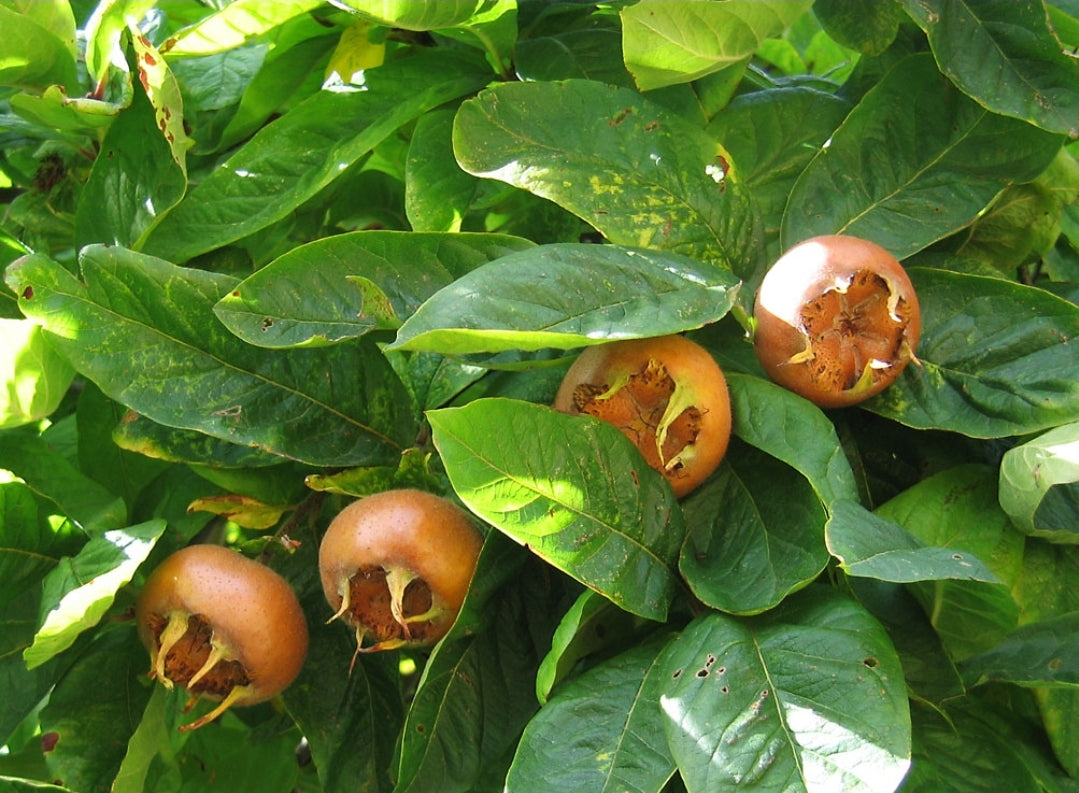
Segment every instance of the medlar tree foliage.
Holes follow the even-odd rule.
[[[623,791],[1073,791],[1079,788],[1079,296],[1079,8],[1073,0],[727,0],[723,2],[531,2],[526,0],[215,2],[4,0],[0,4],[0,339],[0,789],[95,791]],[[753,348],[755,293],[769,265],[804,239],[836,233],[867,240],[899,260],[916,290],[922,317],[916,358],[888,388],[858,405],[823,409],[767,379]],[[185,713],[185,692],[154,683],[133,610],[149,574],[176,549],[220,544],[274,569],[297,595],[309,629],[309,649],[296,679],[277,697],[181,732],[211,704]],[[422,490],[459,505],[484,537],[474,575],[453,626],[439,642],[358,655],[355,634],[331,616],[318,576],[318,545],[332,518],[350,501],[394,489]],[[676,334],[692,339],[720,364],[730,393],[732,436],[719,468],[681,500],[615,425],[550,407],[578,351],[608,342]]]

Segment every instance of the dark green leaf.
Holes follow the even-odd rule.
[[[297,591],[309,625],[309,649],[303,666],[297,678],[282,694],[283,704],[306,738],[322,790],[328,793],[387,793],[392,787],[388,772],[402,720],[399,657],[394,652],[355,657],[356,635],[341,622],[327,623],[332,611],[327,604],[318,577],[317,544],[304,542],[294,554],[286,558],[279,569]]]
[[[83,250],[80,260],[85,281],[79,281],[56,263],[35,254],[6,269],[7,282],[23,297],[23,311],[44,324],[55,344],[109,396],[160,423],[259,448],[316,465],[377,464],[395,462],[401,448],[415,431],[406,396],[385,359],[372,345],[340,345],[323,350],[263,351],[245,344],[227,332],[212,313],[212,306],[236,284],[232,278],[203,271],[189,270],[122,249],[93,246]]]
[[[902,61],[868,92],[800,176],[790,196],[782,228],[783,248],[819,234],[845,233],[873,240],[901,260],[972,222],[1008,183],[1031,180],[1049,164],[1062,144],[1059,136],[989,112],[943,80],[929,55],[917,55]]]
[[[64,555],[75,553],[85,539],[85,535],[75,530],[69,521],[54,529],[47,520],[49,510],[43,508],[31,489],[22,482],[0,482],[0,535],[3,539],[0,545],[0,607],[15,599],[22,592],[34,589],[47,572],[53,569]]]
[[[579,793],[620,793],[630,791],[659,793],[675,771],[675,764],[663,736],[663,718],[659,699],[667,684],[666,670],[657,664],[657,656],[664,648],[664,644],[650,641],[603,662],[560,689],[527,726],[506,780],[505,793]]]
[[[42,439],[12,434],[0,435],[0,465],[20,477],[38,495],[54,504],[58,514],[65,516],[86,530],[119,528],[126,523],[126,510],[123,501],[94,481],[80,473],[61,453],[51,448]]]
[[[926,33],[940,70],[977,102],[994,112],[1028,121],[1047,130],[1079,139],[1079,63],[1065,53],[1050,28],[1044,3],[1039,0],[985,0],[954,2],[946,0],[903,0],[903,7]]]
[[[515,52],[515,67],[522,80],[535,81],[549,81],[579,78],[632,88],[632,77],[626,69],[621,50],[621,37],[618,29],[608,28],[556,31],[549,36],[524,39],[518,45]]]
[[[553,689],[567,678],[582,660],[592,661],[603,655],[608,655],[632,642],[652,624],[619,608],[606,598],[586,588],[562,617],[553,635],[550,649],[544,657],[536,674],[536,697],[545,706]]]
[[[634,614],[662,621],[678,585],[675,564],[683,532],[681,514],[668,484],[646,464],[639,452],[615,427],[590,417],[564,415],[542,406],[505,399],[479,399],[461,408],[442,409],[428,414],[436,445],[456,493],[472,511],[544,559]]]
[[[723,148],[704,131],[632,91],[581,79],[556,83],[510,83],[486,90],[461,105],[454,128],[454,149],[459,162],[470,173],[506,182],[551,200],[587,221],[616,244],[665,250],[728,268],[744,279],[758,267],[760,231],[756,212]]]
[[[945,429],[973,437],[988,438],[1036,432],[1056,425],[1079,420],[1079,360],[1067,342],[1079,336],[1079,307],[1040,289],[1000,279],[913,267],[910,272],[920,301],[923,321],[922,336],[916,352],[922,365],[910,364],[897,382],[866,404],[867,408],[907,425],[921,429]]]
[[[437,292],[404,323],[390,349],[422,350],[456,354],[517,350],[568,349],[605,342],[613,338],[634,338],[672,334],[717,320],[729,310],[740,283],[728,272],[681,256],[608,245],[566,243],[543,246],[508,255],[480,267]]]
[[[31,646],[24,651],[23,656],[28,668],[37,667],[70,647],[81,633],[97,625],[111,606],[119,590],[130,582],[139,566],[144,562],[165,529],[165,521],[153,520],[123,529],[110,530],[90,539],[73,557],[64,557],[45,578],[42,608],[44,618]]]
[[[1079,611],[1067,615],[1022,626],[1006,636],[990,650],[965,660],[959,667],[970,685],[995,681],[1004,681],[1026,686],[1060,686],[1079,687]]]
[[[668,680],[661,697],[669,743],[689,793],[722,793],[747,790],[816,793],[841,790],[850,793],[893,793],[910,765],[910,731],[907,694],[899,661],[883,627],[861,607],[828,589],[813,589],[760,617],[736,618],[711,612],[696,619],[668,647],[658,663]]]
[[[531,683],[543,651],[548,644],[561,601],[561,581],[550,579],[540,561],[528,555],[496,531],[486,540],[466,601],[450,633],[437,646],[426,666],[402,732],[395,793],[468,793],[497,783],[499,790],[517,738],[538,707]]]
[[[1018,580],[1023,554],[1024,538],[1011,524],[997,502],[995,473],[982,465],[965,465],[939,473],[906,490],[877,509],[877,515],[900,525],[928,546],[946,547],[978,558],[1003,584],[994,584],[977,581],[945,580],[913,585],[913,590],[953,658],[960,659],[988,649],[1017,625],[1018,608],[1008,589]]]
[[[1010,449],[1002,458],[1000,470],[1000,503],[1017,527],[1026,534],[1043,537],[1056,542],[1079,543],[1079,461],[1079,422],[1057,427],[1026,443]]]
[[[163,461],[211,465],[222,468],[245,467],[258,467],[280,464],[281,458],[260,449],[234,443],[193,430],[182,430],[159,424],[132,411],[127,411],[112,432],[113,442],[121,449]]]
[[[829,558],[823,540],[826,511],[806,480],[796,475],[786,464],[756,449],[734,443],[717,474],[682,502],[688,534],[679,559],[679,569],[694,594],[707,605],[728,613],[755,614],[773,607],[794,591],[803,588],[823,570]]]
[[[245,237],[287,216],[404,124],[432,108],[480,88],[488,78],[472,60],[452,58],[443,53],[420,54],[365,71],[365,89],[319,92],[264,128],[195,188],[155,230],[144,249],[177,262]]]
[[[392,319],[398,324],[413,314],[424,300],[462,275],[491,260],[534,246],[521,238],[489,234],[454,234],[384,231],[359,231],[330,237],[294,248],[237,285],[217,303],[213,311],[234,334],[250,344],[269,348],[315,346],[360,336]],[[371,302],[381,303],[382,316]]]
[[[623,27],[623,49],[626,65],[642,91],[697,79],[752,55],[764,39],[780,33],[809,8],[812,3],[783,0],[733,0],[722,3],[673,3],[644,0],[621,9],[620,15]]]
[[[1073,793],[1074,789],[1038,743],[1035,733],[1009,714],[997,714],[975,702],[962,700],[942,713],[925,706],[912,709],[914,732],[914,756],[910,774],[902,789],[903,793],[998,793],[1003,790],[1060,793]]]
[[[829,35],[841,44],[870,56],[882,54],[895,39],[903,16],[903,9],[896,0],[881,0],[877,2],[852,4],[846,0],[816,0],[812,11]]]
[[[849,575],[903,583],[949,579],[971,580],[995,583],[1000,581],[980,560],[966,553],[945,547],[927,546],[900,526],[873,514],[855,502],[841,501],[833,505],[833,512],[826,529],[826,541],[830,552],[840,560],[840,567]]]
[[[55,746],[45,755],[51,778],[81,793],[106,793],[119,769],[128,744],[150,695],[150,689],[143,679],[149,666],[148,656],[136,637],[133,622],[122,628],[108,631],[100,635],[58,682],[40,716],[41,733],[55,739]]]
[[[834,427],[822,411],[807,401],[764,379],[731,372],[727,375],[733,420],[732,431],[743,440],[791,466],[805,477],[826,507],[838,500],[856,500],[858,491],[853,472],[841,446]]]
[[[773,221],[781,217],[792,189],[799,175],[844,119],[852,107],[846,99],[805,86],[790,86],[749,92],[736,97],[713,119],[708,128],[729,150],[742,178],[761,207],[762,216]],[[767,228],[770,238],[779,228]]]

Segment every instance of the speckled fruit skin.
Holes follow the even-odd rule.
[[[717,468],[728,448],[732,419],[726,378],[712,356],[703,347],[680,335],[670,335],[642,339],[620,340],[586,348],[566,372],[552,406],[558,411],[576,415],[586,413],[610,422],[635,443],[650,466],[664,475],[679,499],[695,489]]]
[[[846,235],[826,235],[806,240],[787,251],[768,271],[756,295],[754,345],[759,360],[770,379],[824,408],[836,408],[852,405],[874,396],[894,382],[914,356],[921,330],[920,309],[915,290],[904,268],[887,250],[869,241]]]
[[[171,554],[149,575],[137,601],[135,613],[138,634],[151,655],[153,673],[171,688],[174,681],[187,689],[186,678],[190,676],[191,664],[180,659],[160,658],[158,652],[161,622],[197,616],[212,628],[213,643],[221,648],[222,662],[238,661],[250,681],[240,691],[214,690],[213,671],[206,675],[207,691],[197,685],[188,690],[194,695],[229,701],[227,705],[250,705],[265,701],[285,689],[295,679],[303,664],[309,643],[305,617],[291,586],[273,570],[232,550],[218,545],[191,545]],[[167,668],[182,670],[186,662],[188,671],[183,680],[173,681],[161,673]],[[172,646],[180,649],[191,642],[183,638]],[[201,726],[202,720],[188,728]],[[194,670],[202,664],[195,661]],[[219,715],[217,711],[207,721]]]
[[[468,590],[482,544],[482,536],[467,514],[454,503],[428,492],[412,489],[396,489],[364,497],[348,505],[332,520],[319,547],[319,567],[325,598],[336,613],[356,630],[359,651],[368,652],[433,644],[443,637],[454,622]]]

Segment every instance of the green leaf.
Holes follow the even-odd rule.
[[[834,425],[820,409],[789,391],[762,378],[732,372],[727,374],[733,420],[732,431],[743,440],[792,467],[804,476],[827,508],[838,500],[856,500],[858,491],[854,475],[837,436]]]
[[[995,713],[987,707],[963,697],[942,712],[926,707],[912,708],[914,731],[914,756],[910,775],[903,788],[903,793],[998,793],[1003,790],[1060,793],[1071,793],[1074,789],[1073,782],[1066,780],[1040,744],[1040,736],[1014,714],[1005,712]]]
[[[90,539],[74,557],[61,559],[57,567],[47,575],[44,581],[44,598],[42,606],[45,617],[32,645],[24,651],[23,656],[28,668],[37,667],[71,646],[81,633],[97,625],[112,604],[118,591],[129,582],[138,568],[147,557],[165,529],[165,521],[156,519],[123,529],[110,530]]]
[[[486,51],[494,65],[500,70],[507,69],[517,36],[517,0],[457,0],[432,3],[422,0],[342,0],[345,6],[388,27],[419,31],[436,31],[446,36]]]
[[[477,180],[462,170],[454,158],[452,144],[452,128],[456,110],[448,108],[426,113],[418,119],[409,144],[405,178],[405,210],[412,228],[415,232],[434,231],[458,232],[477,188]]]
[[[617,607],[609,600],[590,589],[585,589],[562,617],[553,635],[550,648],[543,658],[536,674],[536,696],[541,705],[546,705],[554,688],[572,674],[578,663],[592,661],[602,655],[610,655],[614,650],[623,648],[644,631],[649,630],[652,624]]]
[[[1008,183],[1032,180],[1049,164],[1060,148],[1061,138],[1015,119],[994,115],[943,80],[929,55],[916,55],[902,61],[868,92],[802,173],[790,195],[782,227],[783,248],[819,234],[843,233],[870,239],[902,259],[972,222]]]
[[[414,313],[423,301],[458,277],[493,259],[535,246],[526,240],[505,235],[464,233],[425,233],[376,230],[352,232],[325,238],[294,248],[244,280],[220,300],[213,311],[232,332],[250,344],[271,348],[317,346],[357,337],[395,320],[397,324]]]
[[[674,761],[663,737],[663,717],[659,705],[668,678],[656,660],[665,645],[649,641],[597,665],[560,689],[525,729],[506,780],[505,793],[567,792],[612,793],[626,791],[660,791],[675,771]]]
[[[744,279],[758,267],[760,231],[756,211],[723,147],[698,127],[630,90],[582,80],[560,82],[506,83],[484,91],[462,104],[455,123],[454,148],[459,164],[469,173],[506,182],[551,200],[585,220],[616,244],[668,251],[726,267]]]
[[[154,231],[144,250],[180,262],[240,239],[289,216],[299,206],[320,191],[400,127],[434,107],[481,88],[490,75],[482,73],[473,61],[440,53],[421,53],[364,72],[365,86],[336,91],[322,90],[266,126],[194,188]]]
[[[422,350],[458,355],[511,350],[571,349],[615,339],[665,335],[701,326],[721,318],[730,308],[740,283],[728,272],[681,256],[608,245],[565,243],[546,245],[510,254],[477,268],[436,293],[405,322],[389,349]]]
[[[753,614],[772,608],[791,593],[806,586],[825,568],[829,557],[823,541],[826,512],[806,480],[792,475],[790,467],[761,451],[733,443],[718,473],[682,502],[687,530],[679,561],[679,569],[695,596],[708,606],[728,613]]]
[[[903,15],[902,7],[894,0],[884,0],[880,2],[852,4],[846,0],[816,0],[813,6],[813,13],[830,36],[842,45],[871,56],[881,55],[896,38]]]
[[[181,199],[186,189],[186,135],[182,128],[183,111],[176,82],[160,55],[151,55],[149,44],[141,43],[135,48],[145,81],[136,86],[130,107],[120,112],[106,134],[87,181],[80,195],[75,226],[77,248],[97,242],[139,248],[154,228]],[[142,65],[154,61],[156,66]]]
[[[562,583],[547,576],[547,568],[496,531],[490,534],[484,546],[464,605],[450,633],[437,645],[426,665],[402,731],[396,793],[469,793],[495,781],[500,788],[513,746],[539,705],[528,682],[534,675],[560,610]]]
[[[1039,0],[986,0],[951,2],[940,0],[903,0],[903,7],[927,34],[932,51],[941,71],[967,94],[993,112],[1025,120],[1047,130],[1079,139],[1079,63],[1063,51],[1050,27],[1044,3]]]
[[[1079,429],[1079,422],[1056,427],[1035,439],[1006,451],[1002,459],[1000,470],[1000,504],[1019,529],[1029,535],[1042,537],[1054,542],[1079,543]]]
[[[949,548],[978,558],[1002,583],[997,584],[965,580],[945,580],[914,584],[912,588],[952,657],[961,659],[990,648],[1017,625],[1018,608],[1009,590],[1019,577],[1023,556],[1024,538],[1012,525],[997,503],[995,472],[985,466],[969,464],[944,471],[921,481],[879,507],[876,511],[881,518],[897,523],[926,545]]]
[[[150,663],[146,652],[136,637],[133,621],[120,628],[102,632],[57,683],[40,715],[41,733],[54,741],[53,748],[45,756],[51,779],[61,780],[73,791],[108,791],[120,768],[131,736],[134,732],[150,696],[150,688],[143,680]]]
[[[309,744],[312,763],[323,791],[353,791],[357,793],[387,793],[392,787],[388,772],[403,719],[400,662],[398,653],[356,654],[356,634],[340,622],[326,623],[332,615],[319,581],[317,542],[301,542],[295,552],[279,558],[276,568],[296,590],[309,627],[309,649],[299,675],[280,697],[285,709]]]
[[[59,265],[40,255],[29,256],[7,269],[6,280],[23,298],[21,305],[27,315],[44,324],[50,338],[80,370],[113,399],[164,425],[192,430],[316,465],[355,465],[395,463],[402,447],[416,430],[403,389],[382,355],[372,346],[346,345],[314,350],[265,351],[249,346],[227,332],[212,314],[212,306],[236,284],[232,278],[204,271],[190,270],[120,248],[90,247],[79,257],[85,281],[78,280]]]
[[[1064,341],[1079,336],[1079,307],[1040,289],[999,279],[914,267],[909,272],[918,295],[923,321],[921,340],[916,351],[922,365],[912,363],[892,386],[864,405],[869,409],[914,428],[943,429],[982,439],[1037,432],[1060,424],[1079,421],[1079,359]]]
[[[805,86],[787,86],[748,92],[735,97],[709,124],[708,130],[728,148],[746,184],[761,207],[762,217],[770,219],[780,219],[797,178],[849,113],[852,104],[843,98]],[[768,228],[769,237],[778,233],[778,229]],[[871,7],[885,4],[879,1]]]
[[[1025,686],[1065,686],[1079,688],[1079,612],[1074,612],[1063,616],[1022,626],[1006,636],[991,650],[965,660],[959,667],[968,683],[973,685],[996,681],[1004,681]]]
[[[123,108],[116,104],[82,96],[69,97],[60,86],[50,85],[40,96],[23,93],[11,97],[10,103],[13,110],[36,125],[66,132],[92,133],[107,127],[113,123]]]
[[[51,503],[57,514],[65,517],[87,531],[121,528],[126,522],[126,509],[122,500],[79,471],[58,451],[39,438],[16,434],[0,434],[0,459],[4,469],[9,470],[25,482],[38,496]]]
[[[47,512],[35,497],[30,487],[21,482],[0,482],[0,535],[3,539],[0,549],[0,608],[16,599],[22,592],[34,589],[47,572],[55,568],[63,555],[75,553],[86,538],[68,522],[55,529],[49,524]]]
[[[39,326],[27,320],[0,318],[0,336],[5,340],[0,350],[0,429],[19,426],[39,420],[49,415],[56,409],[76,374],[70,364],[47,343]]]
[[[70,43],[56,36],[58,32],[40,24],[33,18],[33,3],[22,14],[7,5],[0,5],[0,26],[5,31],[0,43],[0,85],[14,86],[40,92],[51,85],[60,85],[71,95],[78,93],[78,87],[73,34]]]
[[[240,46],[250,39],[263,35],[296,17],[309,14],[322,4],[317,0],[277,0],[271,4],[257,0],[235,0],[219,10],[174,33],[161,48],[172,57],[207,55]]]
[[[564,415],[542,406],[511,399],[479,399],[461,408],[448,408],[428,413],[434,440],[455,492],[472,511],[561,570],[604,595],[624,609],[650,619],[663,620],[678,585],[675,563],[683,532],[681,516],[671,489],[658,473],[649,468],[636,448],[615,427],[590,417]]]
[[[653,0],[644,0],[620,10],[623,29],[623,50],[626,65],[642,91],[698,79],[751,56],[765,39],[778,34],[809,9],[811,2],[791,2],[787,0],[732,0],[722,3],[672,3]]]
[[[260,449],[209,436],[199,431],[178,429],[160,424],[133,411],[127,411],[111,433],[112,440],[121,449],[161,461],[209,465],[219,468],[238,468],[261,467],[280,464],[281,458]]]
[[[806,592],[761,617],[739,618],[709,612],[693,621],[660,657],[659,666],[668,679],[661,699],[668,741],[689,793],[720,793],[748,790],[823,793],[840,790],[852,793],[892,793],[899,785],[909,765],[911,735],[906,690],[899,660],[884,629],[866,610],[831,590],[822,588]]]
[[[840,560],[840,566],[848,575],[902,583],[950,579],[970,580],[996,583],[1000,581],[980,560],[966,553],[944,547],[928,546],[897,524],[873,514],[855,502],[836,502],[826,530],[826,540],[830,553]]]

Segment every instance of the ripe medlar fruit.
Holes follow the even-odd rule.
[[[483,537],[463,509],[443,498],[421,490],[397,489],[364,497],[346,506],[330,523],[319,548],[320,575],[326,599],[335,612],[331,620],[341,618],[356,631],[357,652],[373,652],[415,645],[431,645],[443,637],[456,618],[474,573]]]
[[[151,655],[151,675],[170,689],[177,684],[190,693],[189,708],[200,696],[220,702],[212,711],[180,729],[193,730],[213,720],[231,706],[261,703],[285,689],[299,673],[308,649],[307,622],[291,586],[273,570],[230,549],[216,545],[194,545],[183,548],[166,558],[148,577],[138,599],[135,612],[138,634]]]
[[[754,345],[758,358],[770,379],[822,407],[841,407],[855,404],[875,395],[892,383],[914,357],[921,327],[919,302],[906,271],[887,250],[869,241],[843,234],[815,237],[794,246],[775,262],[764,278],[756,295]]]
[[[613,424],[638,447],[648,464],[664,476],[678,498],[684,496],[704,481],[717,468],[727,449],[731,428],[730,402],[725,377],[712,356],[701,346],[680,335],[640,339],[620,340],[586,348],[568,370],[554,399],[554,409],[571,414],[588,414]]]

